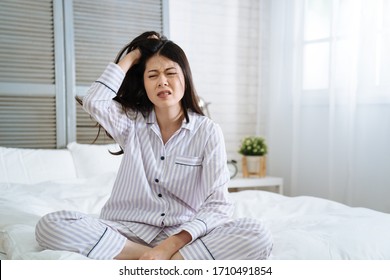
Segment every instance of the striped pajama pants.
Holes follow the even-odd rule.
[[[41,218],[36,227],[36,239],[40,246],[47,249],[56,250],[64,250],[79,253],[93,259],[112,259],[121,252],[127,239],[137,243],[151,247],[157,246],[160,242],[167,238],[167,235],[162,231],[150,244],[146,244],[143,240],[139,238],[124,225],[118,222],[104,220],[89,216],[79,212],[71,211],[60,211],[48,214]],[[214,229],[206,235],[183,247],[180,252],[184,259],[192,260],[225,259],[238,260],[255,259],[267,259],[271,252],[273,243],[270,232],[258,220],[247,218],[243,218],[230,221]]]

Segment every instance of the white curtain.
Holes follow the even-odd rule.
[[[264,131],[269,145],[268,174],[284,177],[286,195],[310,195],[335,200],[353,206],[366,207],[390,213],[390,0],[262,0],[262,26],[261,101],[260,109],[265,119]]]

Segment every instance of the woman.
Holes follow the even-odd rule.
[[[99,219],[76,212],[62,211],[45,215],[36,226],[36,238],[40,245],[50,249],[74,251],[94,259],[264,259],[269,256],[272,246],[270,233],[261,223],[251,219],[231,220],[232,205],[229,201],[227,187],[229,177],[223,136],[219,126],[203,115],[197,104],[198,99],[193,85],[190,68],[186,56],[180,47],[155,32],[147,32],[137,37],[119,53],[115,63],[109,64],[103,74],[91,87],[83,102],[84,109],[121,145],[124,156],[110,197],[103,208]]]

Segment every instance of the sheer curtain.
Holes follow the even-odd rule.
[[[284,177],[286,195],[310,195],[335,200],[353,206],[369,207],[373,209],[390,213],[390,0],[262,0],[262,17],[261,94],[260,109],[266,125],[262,128],[269,144],[269,174]]]

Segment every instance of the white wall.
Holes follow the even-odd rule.
[[[169,0],[170,33],[168,37],[183,48],[187,55],[192,69],[194,81],[199,95],[211,103],[209,107],[211,118],[221,125],[225,138],[228,156],[229,159],[241,160],[241,156],[237,152],[240,141],[244,136],[257,134],[259,121],[258,113],[259,79],[259,1],[253,0]]]

